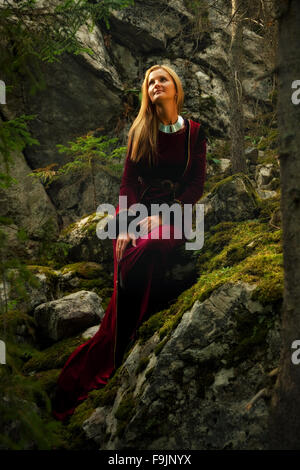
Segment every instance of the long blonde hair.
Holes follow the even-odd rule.
[[[183,105],[184,97],[184,93],[180,79],[174,70],[166,65],[157,65],[152,66],[146,71],[144,80],[141,88],[142,94],[142,99],[139,112],[129,131],[128,136],[127,152],[130,153],[130,157],[132,160],[137,162],[141,159],[147,159],[150,167],[152,163],[157,162],[157,142],[159,123],[158,117],[155,109],[155,105],[151,101],[148,94],[148,79],[151,72],[157,69],[164,69],[172,78],[174,82],[176,90],[177,98],[176,102],[177,106],[177,113],[180,114]]]

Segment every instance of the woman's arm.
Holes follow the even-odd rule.
[[[119,232],[120,216],[124,217],[127,216],[127,229],[130,222],[136,218],[136,216],[129,215],[128,212],[129,209],[132,204],[139,202],[139,191],[140,191],[138,179],[138,172],[136,163],[131,160],[128,153],[126,157],[125,164],[120,187],[119,196],[127,196],[127,208],[125,211],[124,209],[120,210],[119,204],[118,204],[115,215],[116,219],[116,235],[118,238]],[[126,210],[127,214],[124,214]]]
[[[200,133],[200,138],[197,139],[196,147],[194,150],[193,160],[190,171],[191,177],[187,184],[187,186],[183,193],[177,195],[175,200],[183,204],[191,204],[193,205],[199,200],[203,193],[206,173],[206,137],[203,138],[203,133]]]
[[[139,202],[139,193],[140,189],[138,179],[139,174],[138,173],[137,164],[130,159],[129,155],[127,155],[125,163],[124,170],[120,187],[120,195],[127,196],[127,208],[129,209],[132,204]]]

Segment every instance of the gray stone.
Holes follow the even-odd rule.
[[[34,311],[34,317],[39,328],[39,332],[48,339],[55,341],[73,336],[81,331],[99,323],[105,313],[101,305],[101,300],[96,293],[87,291],[79,291],[56,300],[39,305]]]
[[[82,334],[83,339],[87,340],[91,338],[96,334],[99,329],[99,325],[94,325],[96,326],[93,326],[84,331]]]
[[[98,236],[99,233],[106,230],[108,219],[114,216],[107,216],[103,213],[98,212],[84,217],[64,229],[59,236],[59,241],[66,243],[70,245],[66,261],[71,262],[91,261],[93,262],[102,263],[111,271],[113,271],[113,260],[112,256],[113,252],[112,239],[108,238],[102,240]]]
[[[12,222],[7,225],[3,224],[1,229],[7,237],[6,243],[9,248],[7,254],[11,253],[15,256],[24,256],[28,259],[37,256],[40,244],[46,235],[49,236],[51,231],[54,240],[58,235],[58,223],[56,210],[51,201],[42,184],[37,180],[30,176],[31,170],[26,161],[22,152],[17,151],[13,151],[11,155],[12,162],[10,165],[10,171],[17,182],[8,188],[0,187],[0,216],[12,218]],[[28,240],[21,241],[17,235],[20,229],[24,230],[28,236]],[[0,171],[6,173],[2,159],[0,165]]]
[[[225,179],[221,182],[205,197],[201,199],[201,204],[204,204],[204,229],[207,230],[212,226],[224,221],[240,221],[250,219],[256,216],[258,208],[254,195],[255,188],[253,186],[250,180],[246,176],[234,175],[232,177]]]
[[[88,438],[93,438],[101,450],[138,449],[214,449],[254,450],[266,448],[265,437],[268,419],[268,408],[262,396],[249,410],[246,405],[260,389],[265,387],[267,380],[265,371],[270,361],[275,365],[278,360],[278,343],[274,336],[268,335],[268,344],[264,346],[267,352],[266,356],[260,356],[258,351],[253,350],[252,356],[234,366],[226,364],[224,358],[237,342],[237,320],[246,317],[267,314],[268,306],[264,306],[250,298],[257,284],[237,283],[225,284],[216,289],[209,298],[202,302],[196,301],[191,309],[183,314],[181,320],[158,355],[154,355],[154,350],[160,340],[156,332],[144,345],[136,344],[126,359],[120,371],[121,383],[113,406],[96,410],[84,424],[84,430]],[[124,433],[117,436],[118,421],[113,414],[127,393],[132,393],[136,402],[133,416],[126,425]],[[146,368],[136,375],[136,368],[140,360],[146,356],[150,359]],[[146,378],[148,370],[152,370],[151,376]],[[109,440],[103,438],[109,434]]]
[[[256,171],[255,176],[256,182],[258,189],[262,190],[266,190],[275,189],[270,187],[270,183],[272,186],[272,181],[280,176],[279,168],[277,164],[276,165],[272,163],[267,163],[269,164],[261,164],[256,166]]]

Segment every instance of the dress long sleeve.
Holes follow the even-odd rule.
[[[131,205],[139,201],[139,188],[137,164],[130,159],[129,155],[127,155],[125,163],[124,170],[120,187],[120,195],[127,195],[127,208],[129,209]]]
[[[134,162],[130,159],[129,154],[127,154],[122,178],[120,187],[119,196],[127,196],[127,210],[120,210],[119,204],[118,204],[115,215],[116,221],[116,236],[117,238],[120,232],[120,217],[127,217],[127,228],[132,220],[136,219],[136,216],[129,215],[128,211],[131,205],[139,201],[139,190],[138,175],[138,171]]]
[[[206,173],[206,139],[202,138],[197,144],[194,150],[193,163],[192,161],[191,174],[192,176],[189,182],[187,188],[180,194],[175,198],[184,204],[191,204],[193,205],[199,200],[203,193]]]

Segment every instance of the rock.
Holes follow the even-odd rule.
[[[255,190],[248,177],[244,175],[237,174],[226,178],[217,184],[207,196],[201,199],[201,204],[204,204],[204,229],[207,230],[212,226],[224,221],[240,221],[254,218],[258,210],[258,206],[255,197]]]
[[[281,227],[282,221],[282,215],[280,207],[273,212],[270,222],[270,224],[271,224],[278,227]]]
[[[196,301],[191,309],[185,313],[157,356],[154,351],[160,340],[157,332],[143,345],[136,343],[122,366],[119,377],[120,383],[114,404],[110,407],[97,408],[83,426],[86,436],[95,440],[101,450],[134,449],[168,449],[173,450],[185,448],[203,449],[230,449],[239,450],[266,449],[265,437],[268,424],[268,406],[262,398],[253,405],[250,413],[246,408],[246,403],[265,385],[266,369],[270,362],[275,366],[278,361],[280,346],[278,339],[269,334],[267,342],[261,343],[262,354],[257,346],[251,346],[251,355],[243,356],[242,350],[236,347],[240,340],[239,325],[252,321],[258,326],[256,316],[270,315],[270,308],[250,298],[256,286],[242,282],[225,284],[216,289],[209,298],[202,302]],[[124,399],[129,407],[130,402],[134,408],[130,408],[129,419],[120,423],[125,428],[122,433],[118,432],[120,418],[116,418],[115,413]],[[144,369],[136,373],[139,362],[147,356],[148,360]],[[239,357],[230,355],[234,349]]]
[[[40,245],[47,234],[48,238],[51,234],[54,240],[58,235],[58,223],[56,211],[42,184],[37,180],[30,176],[31,170],[26,161],[22,152],[17,151],[13,151],[11,156],[12,162],[10,165],[10,171],[18,182],[7,188],[0,187],[0,217],[11,217],[12,221],[9,225],[2,224],[1,229],[7,237],[6,243],[9,248],[6,252],[6,256],[20,256],[29,259],[38,255]],[[21,240],[17,235],[20,229],[24,230],[28,236],[28,240]],[[2,160],[0,166],[0,172],[6,173]],[[0,126],[2,121],[0,118]]]
[[[99,325],[96,325],[89,328],[82,333],[82,337],[87,340],[91,338],[96,334],[99,329]]]
[[[57,271],[45,266],[33,266],[29,265],[28,268],[33,276],[37,281],[37,285],[33,286],[30,282],[26,282],[26,290],[29,296],[29,305],[28,303],[29,313],[30,313],[39,305],[56,299],[58,295],[58,291],[57,288],[59,276]]]
[[[258,188],[257,191],[258,195],[263,199],[265,199],[272,198],[277,196],[277,192],[275,191],[267,190],[263,190]]]
[[[272,189],[270,186],[274,185],[274,180],[278,179],[278,184],[279,182],[279,177],[280,175],[278,165],[275,165],[271,163],[266,163],[268,164],[263,164],[257,165],[256,169],[255,178],[258,189],[263,190],[267,190],[274,189],[274,186]]]
[[[61,233],[59,237],[59,241],[66,243],[70,245],[66,259],[66,262],[80,262],[85,261],[103,263],[107,269],[113,272],[113,248],[111,238],[101,239],[96,234],[105,229],[109,216],[102,213],[94,213],[79,220],[66,227]]]
[[[40,330],[41,336],[53,341],[58,341],[75,335],[86,328],[99,324],[104,315],[104,311],[101,306],[101,300],[96,293],[87,291],[81,291],[71,294],[54,301],[49,302],[39,305],[34,311],[34,317]]]
[[[245,153],[246,159],[248,159],[250,164],[256,164],[258,159],[258,151],[256,148],[252,147],[249,147],[245,149]]]
[[[210,161],[207,162],[206,173],[207,178],[213,176],[217,174],[223,174],[225,178],[225,176],[229,176],[231,167],[231,163],[230,159],[224,158],[218,158],[219,162],[217,163],[211,162],[210,164]]]
[[[172,257],[169,262],[164,276],[166,288],[173,292],[173,297],[176,293],[176,297],[184,290],[190,286],[196,281],[197,275],[198,269],[197,271],[196,259],[194,255],[194,250],[186,250],[185,243],[184,245],[177,247],[174,251],[173,249]]]
[[[224,173],[228,171],[231,165],[231,163],[230,159],[222,158],[220,158],[219,168],[221,173]]]
[[[93,439],[97,444],[101,442],[105,436],[106,424],[106,408],[102,407],[98,407],[95,411],[83,424],[83,429],[88,439]]]

